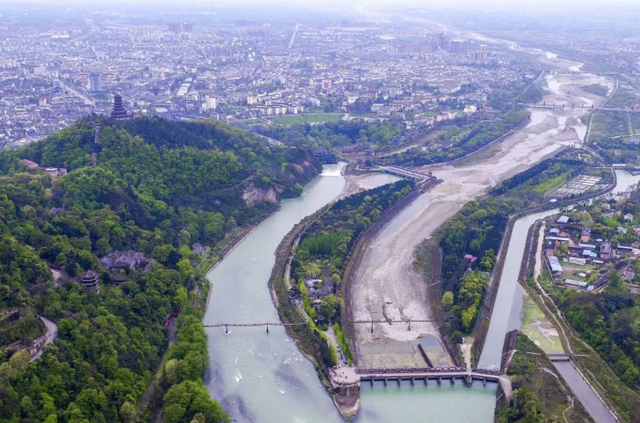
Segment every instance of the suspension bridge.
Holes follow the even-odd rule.
[[[230,327],[266,327],[267,334],[269,331],[269,326],[279,326],[288,327],[303,326],[307,324],[306,322],[285,323],[281,322],[259,322],[255,323],[223,323],[205,324],[204,328],[224,328],[227,334]],[[424,323],[433,322],[433,320],[419,320],[421,319],[413,320],[404,320],[383,319],[379,320],[355,320],[348,323],[355,324],[371,324],[373,329],[373,324],[408,324],[408,330],[411,330],[411,323]]]

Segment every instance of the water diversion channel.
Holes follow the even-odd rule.
[[[213,397],[221,400],[236,422],[290,422],[321,423],[342,421],[330,397],[319,383],[312,364],[303,356],[281,327],[272,327],[268,336],[262,327],[250,328],[234,328],[227,336],[221,328],[208,328],[210,367],[206,382]],[[340,196],[345,186],[345,179],[340,175],[341,165],[325,166],[324,172],[306,187],[301,197],[283,201],[282,208],[241,242],[208,276],[212,284],[212,294],[204,323],[277,321],[278,317],[266,285],[274,262],[274,253],[280,241],[298,221]],[[472,390],[460,383],[446,384],[388,386],[363,384],[361,395],[362,407],[356,422],[422,422],[426,418],[439,422],[492,422],[497,386],[489,383],[485,388],[479,382]],[[480,367],[498,368],[505,332],[520,327],[522,298],[517,279],[528,228],[538,219],[553,214],[554,210],[523,217],[515,223],[484,352],[480,360]],[[623,190],[639,181],[640,176],[633,176],[626,172],[617,172],[618,184],[615,191]],[[372,187],[393,181],[394,177],[377,175],[362,186]],[[567,379],[580,381],[570,369],[559,369]]]
[[[478,364],[480,368],[499,369],[504,338],[507,332],[521,327],[522,323],[524,297],[518,282],[519,273],[524,254],[527,235],[530,227],[538,220],[559,213],[558,208],[525,216],[516,221],[513,228],[502,274],[500,278],[500,284],[484,348]],[[555,367],[565,380],[574,393],[597,423],[614,423],[617,421],[589,385],[585,381],[571,362],[553,362]],[[633,175],[625,171],[616,171],[616,185],[612,191],[613,193],[625,191],[634,186],[640,181],[640,175]]]
[[[342,421],[330,397],[319,383],[314,367],[299,351],[282,327],[271,327],[268,336],[262,327],[233,328],[227,336],[222,328],[208,328],[210,368],[205,380],[213,398],[219,399],[236,422],[279,423],[287,422],[324,423]],[[324,172],[306,187],[301,197],[283,201],[282,208],[247,237],[207,275],[212,284],[211,296],[204,323],[279,321],[277,312],[271,300],[267,285],[274,262],[274,253],[281,240],[297,222],[338,197],[344,189],[345,179],[340,175],[341,165],[325,166]],[[496,386],[490,383],[484,388],[480,382],[477,389],[470,389],[462,384],[451,385],[447,383],[440,386],[434,384],[410,386],[362,386],[362,408],[356,422],[402,422],[422,421],[428,416],[439,422],[459,421],[488,422],[493,414]],[[372,175],[371,179],[361,182],[361,186],[371,188],[397,180],[393,176]]]

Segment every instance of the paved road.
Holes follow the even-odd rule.
[[[61,80],[57,80],[62,88],[72,94],[81,99],[85,105],[89,105],[94,107],[95,110],[95,102],[91,99],[85,95],[76,90]]]
[[[565,380],[573,392],[596,423],[617,423],[617,420],[593,389],[583,378],[570,361],[554,361],[553,364]]]
[[[32,353],[30,358],[30,362],[32,362],[41,356],[43,350],[46,345],[55,341],[57,337],[58,333],[58,328],[56,324],[50,320],[42,316],[38,315],[38,318],[45,324],[46,330],[46,334],[38,340],[43,342],[42,346]]]
[[[50,269],[53,275],[54,288],[58,288],[61,286],[61,282],[64,277],[65,277],[62,272],[62,271],[55,269],[52,268]]]

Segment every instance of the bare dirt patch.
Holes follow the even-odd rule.
[[[433,320],[427,298],[427,286],[422,276],[413,269],[414,251],[423,240],[431,237],[435,230],[456,213],[464,204],[481,196],[491,187],[555,154],[562,149],[581,142],[585,127],[577,118],[587,112],[581,109],[569,111],[536,110],[532,114],[532,121],[529,126],[498,144],[500,148],[488,156],[478,156],[464,165],[455,167],[447,164],[420,167],[421,172],[431,171],[445,181],[417,198],[413,204],[400,213],[369,247],[356,276],[350,300],[354,320],[378,320],[388,318],[396,320]],[[411,331],[404,325],[375,324],[373,334],[367,324],[356,327],[356,349],[359,365],[402,364],[408,368],[416,364],[415,354],[410,353],[424,335],[436,336],[442,342],[438,328],[432,323],[411,323]],[[564,99],[575,100],[570,91],[563,88],[565,84],[582,85],[596,78],[579,74],[562,74],[549,77],[552,93],[544,100],[559,101]],[[402,353],[397,349],[403,344]]]

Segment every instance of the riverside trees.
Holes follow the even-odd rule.
[[[310,225],[303,233],[292,263],[291,274],[292,278],[297,278],[304,310],[318,324],[313,326],[319,335],[316,340],[325,348],[326,335],[322,332],[332,324],[339,344],[348,361],[353,360],[353,355],[341,327],[341,309],[344,304],[341,294],[340,286],[345,269],[359,235],[380,219],[383,213],[415,189],[415,181],[401,180],[339,200]],[[336,363],[328,359],[324,361],[327,367]],[[313,306],[314,298],[318,304]]]
[[[167,346],[165,323],[169,314],[179,312],[177,338],[149,413],[141,416],[142,421],[153,419],[155,404],[168,406],[166,421],[189,422],[195,417],[209,423],[227,421],[227,416],[216,402],[210,399],[200,379],[207,362],[206,335],[200,322],[202,301],[206,295],[208,283],[192,274],[201,257],[191,251],[190,244],[198,242],[213,246],[238,227],[261,220],[276,205],[263,203],[248,205],[241,196],[246,188],[272,189],[282,196],[293,196],[320,170],[320,165],[308,152],[292,148],[269,147],[250,134],[214,122],[195,123],[173,122],[156,119],[142,119],[122,124],[90,117],[39,143],[17,151],[0,151],[0,307],[23,306],[58,323],[58,341],[46,347],[42,358],[24,366],[18,353],[11,356],[0,348],[0,422],[128,422],[137,419],[137,405],[157,369]],[[113,249],[138,251],[158,261],[145,272],[125,269],[126,281],[118,285],[104,272],[97,259]],[[89,268],[97,271],[101,282],[100,293],[88,293],[75,277]],[[21,159],[33,160],[43,166],[66,167],[70,173],[58,179],[26,166]],[[62,266],[70,279],[54,288],[49,265]],[[93,123],[101,123],[100,145],[94,145]],[[97,153],[98,167],[90,167],[92,151]]]
[[[443,254],[441,291],[443,308],[445,313],[447,331],[452,338],[458,341],[473,330],[485,298],[489,274],[494,269],[496,258],[510,215],[544,203],[546,194],[557,186],[548,182],[558,180],[563,182],[575,174],[587,171],[584,161],[575,159],[572,152],[566,152],[555,158],[546,160],[528,170],[505,181],[491,191],[489,195],[479,200],[467,203],[454,217],[447,221],[439,233],[441,250]],[[594,170],[595,174],[603,177],[611,173]]]
[[[512,130],[529,121],[530,113],[526,110],[513,109],[498,117],[489,116],[478,122],[474,121],[461,127],[455,127],[446,133],[440,135],[439,141],[449,143],[448,147],[433,149],[413,148],[404,152],[377,160],[381,163],[405,166],[420,166],[449,161],[459,158],[475,151],[486,145]]]

